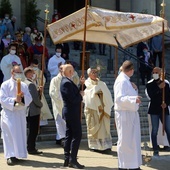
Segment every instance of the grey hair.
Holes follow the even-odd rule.
[[[31,28],[29,27],[25,27],[25,32],[31,32]]]
[[[90,68],[87,69],[87,74],[89,75],[92,69]]]

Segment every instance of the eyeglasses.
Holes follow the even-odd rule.
[[[13,73],[22,74],[22,72],[17,72],[13,71],[15,72]]]
[[[91,74],[97,74],[99,72],[93,71],[92,70]]]

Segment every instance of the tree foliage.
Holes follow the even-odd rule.
[[[10,17],[13,15],[13,12],[11,4],[9,0],[2,0],[0,4],[0,17],[3,18],[4,18],[5,14],[8,13]]]
[[[28,0],[27,5],[26,3],[25,14],[25,24],[26,26],[35,27],[37,26],[37,18],[41,10],[39,9],[37,9],[37,5],[36,0]]]

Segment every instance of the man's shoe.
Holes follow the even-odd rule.
[[[11,157],[12,161],[17,163],[17,162],[21,161],[19,159],[15,157]]]
[[[7,158],[7,165],[11,166],[15,165],[14,160],[13,162],[12,158]]]
[[[78,163],[79,162],[74,163],[70,162],[69,167],[77,169],[84,169],[85,167],[85,166]]]
[[[63,165],[64,167],[68,167],[69,165],[69,160],[65,160]]]
[[[159,151],[154,151],[153,154],[153,156],[159,156]]]
[[[61,138],[60,140],[56,140],[56,144],[59,145],[61,145]]]
[[[36,149],[32,151],[28,151],[29,154],[34,155],[39,155],[43,153],[42,151],[39,151]]]
[[[168,146],[164,146],[163,151],[170,151],[170,147]]]

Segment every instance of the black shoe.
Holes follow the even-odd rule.
[[[170,147],[168,146],[164,146],[163,151],[170,151]]]
[[[42,151],[38,151],[36,148],[35,150],[29,151],[28,152],[29,154],[34,155],[39,155],[43,153]]]
[[[129,169],[120,168],[117,170],[127,170]]]
[[[69,167],[77,169],[84,169],[85,167],[85,166],[78,163],[79,162],[74,163],[70,162],[69,165]]]
[[[69,165],[69,160],[67,160],[69,159],[65,160],[63,165],[64,167],[68,167]]]
[[[21,161],[19,159],[15,157],[11,157],[12,161],[17,163],[17,162]]]
[[[60,140],[56,140],[56,144],[59,145],[61,145],[61,138]]]
[[[153,154],[153,156],[157,156],[155,157],[159,156],[159,151],[154,151]]]
[[[7,158],[7,165],[11,166],[15,165],[15,164],[12,158]]]

